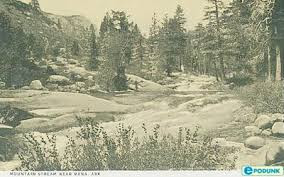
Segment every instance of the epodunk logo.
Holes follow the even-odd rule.
[[[269,167],[263,166],[254,166],[256,167],[248,166],[244,166],[242,170],[242,174],[245,176],[280,176],[284,175],[284,172],[283,167],[279,166],[273,166]]]

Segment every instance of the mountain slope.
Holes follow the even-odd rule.
[[[80,44],[83,49],[87,50],[86,48],[88,47],[86,43],[88,39],[88,30],[87,30],[92,23],[86,18],[82,16],[64,16],[56,15],[40,11],[35,10],[28,4],[15,0],[0,0],[0,12],[3,12],[10,17],[11,21],[13,25],[22,27],[26,33],[31,33],[45,42],[46,47],[50,50],[53,48],[67,48],[69,51],[74,41],[76,41]]]

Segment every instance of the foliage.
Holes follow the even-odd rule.
[[[159,125],[155,126],[152,133],[148,133],[147,128],[143,125],[145,136],[140,139],[136,137],[135,131],[130,127],[125,127],[121,123],[118,127],[114,135],[110,135],[97,123],[90,119],[86,121],[81,121],[81,128],[77,135],[76,140],[70,137],[63,156],[60,156],[56,145],[56,136],[47,136],[46,138],[36,137],[33,135],[25,135],[25,143],[19,154],[22,164],[19,170],[30,170],[34,171],[41,170],[201,170],[234,169],[234,159],[233,154],[235,150],[230,148],[226,148],[210,144],[212,139],[198,136],[198,129],[192,132],[187,129],[180,129],[178,139],[169,135],[165,136],[160,135],[159,130]]]
[[[7,161],[13,159],[14,156],[17,152],[18,151],[17,146],[17,139],[10,135],[7,135],[3,136],[1,132],[0,137],[0,161]]]
[[[255,1],[251,0],[241,1],[232,1],[229,5],[225,6],[223,2],[219,0],[209,0],[211,5],[207,7],[205,17],[207,24],[203,25],[199,24],[194,31],[190,32],[187,57],[187,63],[188,71],[192,71],[203,74],[215,75],[217,80],[224,78],[233,74],[241,77],[242,73],[263,79],[263,78],[274,79],[277,72],[276,59],[275,41],[273,37],[277,32],[272,24],[277,22],[277,15],[281,14],[279,1],[275,0],[269,1]]]
[[[187,38],[186,34],[186,30],[184,26],[186,22],[186,20],[184,17],[183,9],[179,5],[176,10],[176,14],[173,18],[169,18],[166,16],[163,21],[162,25],[159,31],[158,49],[159,51],[160,63],[159,67],[161,67],[160,71],[161,70],[167,74],[167,76],[171,76],[172,72],[177,71],[181,71],[185,55],[186,47],[186,42]]]
[[[226,82],[229,83],[233,83],[235,87],[236,86],[239,87],[248,85],[253,84],[254,80],[250,75],[242,73],[243,74],[234,75],[233,77],[226,79]]]
[[[99,47],[97,42],[97,38],[94,26],[92,24],[90,27],[90,34],[91,32],[90,39],[90,63],[89,61],[90,65],[90,68],[94,70],[97,70],[99,66],[99,58],[98,60],[99,54]]]
[[[71,50],[71,54],[74,56],[79,56],[80,54],[80,47],[78,42],[77,41],[73,41],[73,44]]]
[[[132,54],[132,48],[133,46],[131,33],[133,29],[133,23],[130,23],[125,12],[116,11],[112,11],[111,16],[104,18],[109,19],[109,23],[105,25],[109,25],[100,30],[101,34],[103,34],[103,38],[101,38],[101,44],[100,48],[102,57],[102,63],[99,72],[101,77],[100,80],[107,90],[111,89],[120,91],[128,89],[127,82],[125,72],[126,66],[131,62]],[[106,27],[106,31],[104,31]],[[107,75],[105,76],[105,72]]]
[[[283,93],[284,87],[283,82],[259,82],[239,89],[238,92],[240,98],[249,106],[253,107],[257,113],[284,113],[283,109],[284,105],[283,98]]]
[[[0,47],[0,69],[1,67],[0,76],[0,80],[4,81],[8,87],[14,86],[21,86],[30,83],[31,79],[38,75],[39,71],[35,64],[36,61],[41,60],[44,54],[42,45],[39,41],[41,40],[35,38],[32,34],[26,35],[21,27],[12,25],[9,16],[4,13],[0,13],[0,40],[1,38]]]
[[[42,10],[40,9],[40,5],[38,1],[39,0],[31,0],[30,4],[32,7],[33,8],[38,11]]]

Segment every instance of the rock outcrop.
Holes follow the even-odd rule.
[[[264,146],[265,144],[265,140],[263,138],[255,136],[251,137],[248,137],[250,138],[246,139],[245,143],[245,147],[252,149],[258,149]]]
[[[275,136],[279,136],[283,137],[284,135],[284,122],[277,122],[273,125],[272,130],[272,134]]]
[[[33,81],[32,81],[29,87],[31,90],[43,90],[44,88],[40,80],[35,80]]]
[[[273,122],[272,118],[266,115],[261,115],[256,119],[255,124],[259,127],[257,128],[264,129],[271,128],[273,124]]]
[[[261,133],[261,131],[258,127],[254,126],[246,126],[245,128],[247,135],[251,136],[260,135]]]
[[[51,75],[47,81],[48,83],[62,85],[66,85],[70,84],[70,79],[64,76],[58,75]]]
[[[266,164],[264,165],[271,165],[276,164],[280,162],[283,162],[284,164],[284,144],[283,142],[281,143],[275,143],[271,145],[270,146],[266,154]]]

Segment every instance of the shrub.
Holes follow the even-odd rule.
[[[14,155],[16,154],[18,149],[17,148],[17,140],[12,136],[4,136],[0,135],[0,161],[7,161],[13,159]]]
[[[233,77],[226,79],[227,84],[228,83],[232,83],[236,86],[241,87],[239,86],[244,86],[252,84],[254,81],[254,79],[250,76],[246,74],[237,74],[239,75],[234,75]]]
[[[283,98],[283,83],[281,82],[259,82],[252,85],[241,88],[237,91],[239,96],[247,105],[252,107],[254,108],[256,113],[284,113],[284,108],[283,110],[284,105]]]
[[[143,124],[143,128],[146,135],[142,138],[135,137],[135,131],[130,127],[126,127],[122,124],[119,125],[116,132],[113,136],[108,135],[98,123],[89,120],[83,122],[77,136],[76,141],[70,137],[64,153],[61,158],[56,148],[55,137],[45,139],[43,138],[37,139],[31,135],[26,136],[25,148],[21,149],[19,156],[22,162],[21,167],[17,170],[109,170],[201,170],[234,169],[235,164],[235,160],[232,155],[236,149],[226,148],[210,144],[212,139],[198,136],[198,130],[192,132],[188,129],[180,129],[178,137],[169,136],[160,136],[158,124],[150,134]]]

